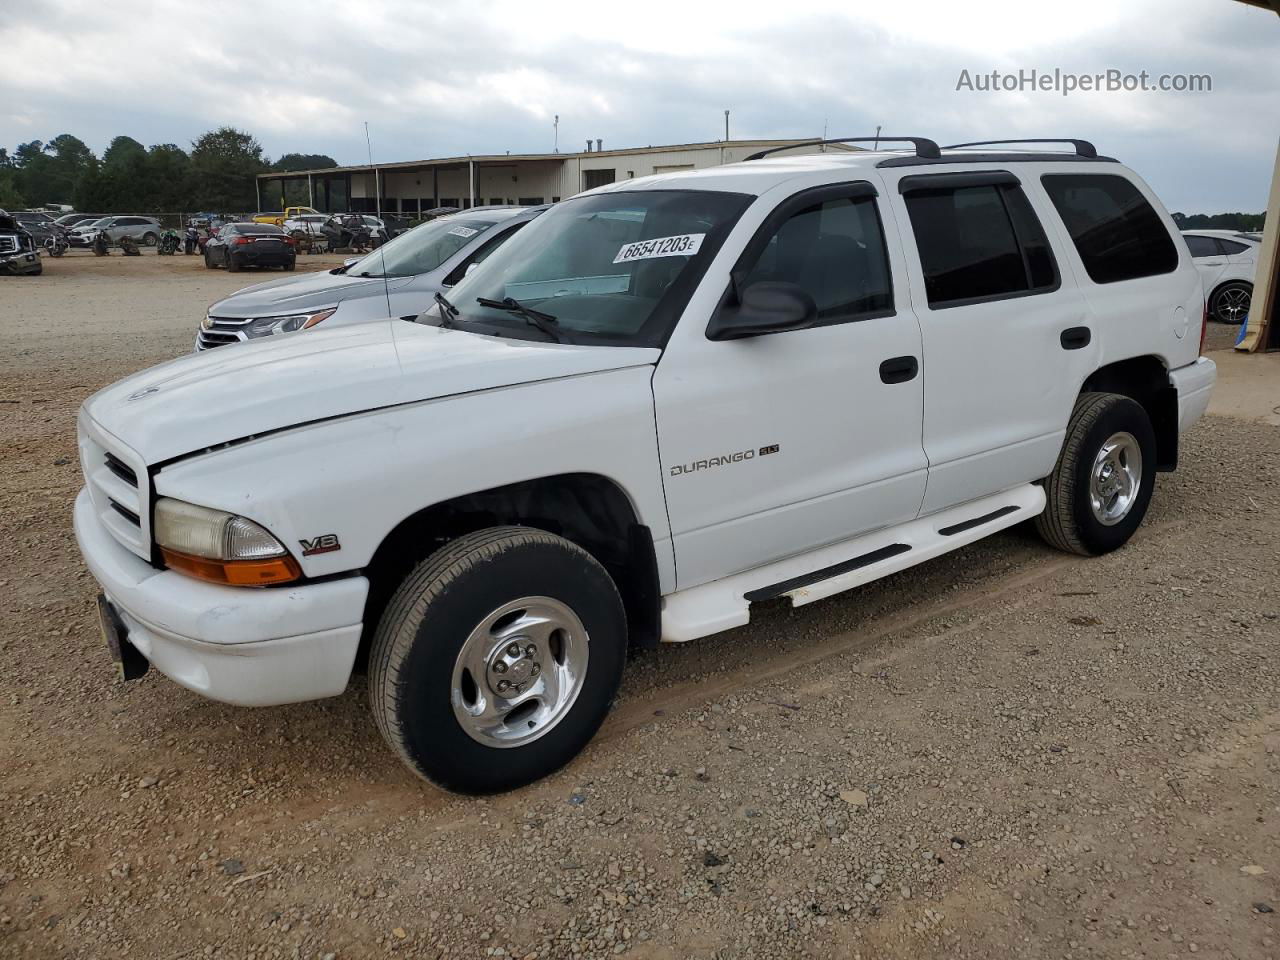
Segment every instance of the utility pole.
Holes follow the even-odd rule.
[[[559,118],[558,114],[555,114],[553,126],[554,128],[554,145],[553,152],[558,153],[558,128]]]
[[[729,124],[730,110],[724,110],[725,126],[725,139],[726,143],[730,139]]]
[[[873,145],[873,149],[878,151],[878,141],[880,134],[881,129],[881,125],[878,124],[876,128],[875,137],[875,141]]]

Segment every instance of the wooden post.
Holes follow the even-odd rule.
[[[1280,309],[1280,240],[1280,143],[1278,146],[1264,228],[1263,242],[1260,249],[1246,332],[1236,349],[1245,352],[1258,352],[1268,349],[1268,342],[1276,339],[1276,316]]]

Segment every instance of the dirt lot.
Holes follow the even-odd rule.
[[[383,746],[367,713],[362,683],[333,701],[250,711],[207,702],[154,674],[135,684],[116,683],[94,625],[94,586],[77,557],[68,514],[79,483],[72,424],[79,400],[115,377],[187,350],[205,304],[253,279],[205,271],[198,261],[67,256],[40,278],[0,280],[0,496],[0,605],[0,956],[110,958],[530,957],[743,958],[1280,957],[1280,453],[1276,359],[1223,355],[1232,416],[1208,417],[1186,441],[1181,471],[1160,477],[1152,513],[1130,547],[1100,560],[1063,557],[1019,529],[849,594],[799,609],[767,607],[749,628],[635,657],[618,708],[586,755],[546,783],[485,801],[447,797],[411,778]]]

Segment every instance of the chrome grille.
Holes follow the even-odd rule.
[[[202,325],[197,336],[197,350],[203,350],[243,341],[249,339],[245,329],[253,319],[234,319],[209,316]]]
[[[96,426],[91,419],[82,413],[78,425],[78,439],[80,458],[88,492],[100,520],[109,533],[128,550],[146,560],[151,559],[151,536],[149,526],[149,481],[145,465],[139,456]]]
[[[12,235],[0,235],[0,253],[11,253],[15,252],[19,249],[17,236]]]

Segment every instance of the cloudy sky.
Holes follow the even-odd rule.
[[[364,120],[370,124],[376,162],[469,154],[551,150],[557,113],[561,150],[580,149],[587,137],[604,139],[606,148],[719,139],[728,108],[734,138],[867,134],[881,123],[886,133],[928,135],[942,142],[1016,136],[1083,136],[1138,169],[1174,211],[1263,210],[1280,128],[1280,16],[1227,0],[1072,0],[1066,3],[1029,3],[1025,0],[898,0],[862,5],[840,0],[709,1],[653,0],[630,6],[572,0],[471,0],[217,3],[64,0],[54,3],[9,1],[0,25],[0,146],[73,132],[99,152],[116,134],[185,146],[207,128],[228,124],[253,132],[272,158],[286,152],[326,153],[343,163],[365,162]],[[1209,74],[1212,92],[978,92],[956,89],[962,74],[1056,69],[1079,74],[1106,71]]]

